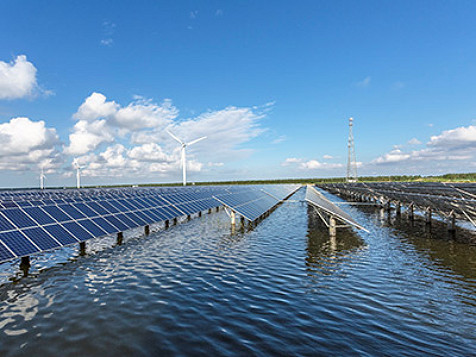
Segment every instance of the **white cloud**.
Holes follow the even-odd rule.
[[[435,147],[443,147],[448,149],[465,148],[476,148],[476,126],[472,125],[466,127],[459,127],[451,130],[443,131],[440,135],[431,137],[428,146]]]
[[[425,168],[429,170],[438,166],[442,171],[445,167],[449,170],[454,169],[461,171],[461,161],[468,161],[468,165],[472,161],[476,161],[476,126],[469,126],[467,127],[460,127],[442,132],[440,135],[432,136],[423,149],[406,152],[399,149],[395,149],[373,160],[371,164],[382,165],[382,164],[389,165],[394,164],[403,167],[407,167],[411,164],[413,168]],[[416,139],[411,139],[408,144],[419,144],[420,142]]]
[[[330,169],[341,168],[344,166],[341,164],[335,163],[323,163],[316,160],[310,160],[306,162],[302,162],[299,166],[299,168],[307,170],[326,169]]]
[[[361,81],[360,81],[355,84],[359,87],[365,88],[369,86],[371,81],[371,78],[372,77],[368,76],[366,77]]]
[[[22,117],[12,119],[8,122],[0,124],[0,139],[2,143],[0,147],[0,165],[1,169],[21,170],[27,169],[31,166],[50,168],[58,166],[58,153],[56,147],[59,143],[59,139],[55,129],[46,127],[44,121],[32,121],[28,118]]]
[[[71,155],[83,155],[96,149],[102,144],[114,141],[115,137],[113,131],[108,125],[107,121],[103,119],[89,122],[85,120],[81,120],[76,123],[71,134],[69,135],[70,145],[64,149],[64,153]]]
[[[32,63],[28,61],[25,55],[19,55],[13,62],[7,63],[0,60],[0,99],[16,99],[34,95],[38,88],[36,76],[37,69],[35,67]]]
[[[236,160],[244,157],[252,152],[243,145],[265,131],[260,125],[260,120],[272,106],[240,108],[236,107],[228,107],[222,110],[212,111],[178,122],[177,118],[179,113],[170,100],[164,100],[160,105],[136,95],[132,102],[125,106],[108,99],[102,93],[92,93],[81,105],[73,116],[77,121],[69,137],[70,141],[64,149],[64,153],[77,156],[86,166],[83,172],[85,176],[154,177],[174,177],[180,174],[180,153],[179,146],[166,132],[167,128],[183,140],[187,142],[203,136],[208,138],[187,148],[187,172],[201,171],[204,167],[208,169],[222,167],[225,161]]]
[[[410,145],[418,145],[422,144],[417,138],[413,138],[409,140],[408,143]]]
[[[102,39],[100,40],[100,44],[104,46],[110,47],[112,46],[114,42],[113,37],[115,31],[116,25],[116,24],[109,21],[104,21],[102,24]]]
[[[294,158],[294,157],[292,158],[286,158],[284,162],[280,165],[285,166],[287,166],[291,164],[301,163],[303,160],[299,158]]]
[[[304,159],[298,158],[288,158],[280,165],[284,166],[297,165],[298,168],[302,170],[308,170],[325,169],[323,170],[342,168],[343,166],[342,164],[336,163],[319,162],[318,160],[311,160],[305,161]]]
[[[272,141],[272,144],[276,144],[281,143],[285,141],[286,141],[287,137],[284,135],[282,135]]]
[[[327,160],[335,158],[333,156],[329,155],[323,155],[323,159]]]

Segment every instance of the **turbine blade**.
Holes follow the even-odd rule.
[[[183,142],[177,137],[168,130],[166,130],[167,133],[178,142],[181,144],[183,144]]]
[[[208,138],[205,136],[203,137],[202,137],[198,139],[192,141],[188,143],[187,142],[187,146],[193,145],[194,144],[202,140]]]

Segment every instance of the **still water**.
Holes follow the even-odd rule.
[[[112,247],[106,243],[94,252],[71,261],[63,257],[71,252],[57,252],[51,256],[60,261],[39,272],[33,267],[33,274],[16,282],[4,282],[0,289],[0,356],[31,355],[92,356],[241,355],[383,355],[414,356],[418,355],[463,356],[476,355],[476,247],[435,238],[417,222],[411,227],[404,221],[390,222],[373,208],[347,208],[371,233],[359,233],[341,228],[336,240],[331,240],[311,209],[298,201],[284,204],[252,230],[230,233],[229,219],[222,210],[141,238],[129,239],[124,245]],[[302,189],[292,199],[302,200],[305,193]],[[3,277],[12,269],[3,265]],[[36,268],[47,258],[37,258]]]

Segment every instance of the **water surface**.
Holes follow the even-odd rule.
[[[386,355],[412,356],[419,355],[466,356],[475,355],[476,341],[476,247],[435,238],[417,223],[412,227],[404,222],[390,222],[375,209],[348,207],[356,219],[369,229],[370,233],[357,233],[349,229],[339,229],[337,239],[331,239],[313,211],[299,201],[284,204],[252,230],[231,232],[228,218],[224,212],[203,216],[148,236],[129,240],[124,245],[112,247],[113,239],[103,240],[89,255],[70,261],[64,257],[74,251],[56,253],[57,263],[15,283],[7,282],[0,287],[0,356],[33,355],[143,356],[166,355]],[[37,267],[45,265],[46,256],[37,258]],[[305,194],[302,190],[291,199],[303,200]],[[3,266],[3,277],[12,270]]]

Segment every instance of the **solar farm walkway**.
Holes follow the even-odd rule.
[[[149,225],[164,222],[165,226],[169,226],[169,221],[184,216],[190,216],[225,205],[232,212],[233,216],[238,215],[251,222],[255,222],[301,187],[298,185],[256,185],[251,186],[209,186],[187,187],[83,189],[11,191],[0,191],[0,263],[13,259],[22,258],[22,262],[31,255],[79,243],[83,250],[87,240],[115,234],[122,239],[122,232],[135,228],[144,227],[145,234],[149,234]]]
[[[397,214],[400,214],[401,206],[405,204],[409,218],[413,219],[414,209],[416,208],[425,212],[426,222],[431,225],[432,211],[448,221],[448,230],[455,231],[455,219],[467,220],[476,226],[476,183],[436,183],[414,182],[379,182],[365,183],[361,183],[352,183],[320,184],[319,187],[332,193],[337,194],[354,201],[367,201],[374,202],[384,207],[390,212],[393,206]]]

